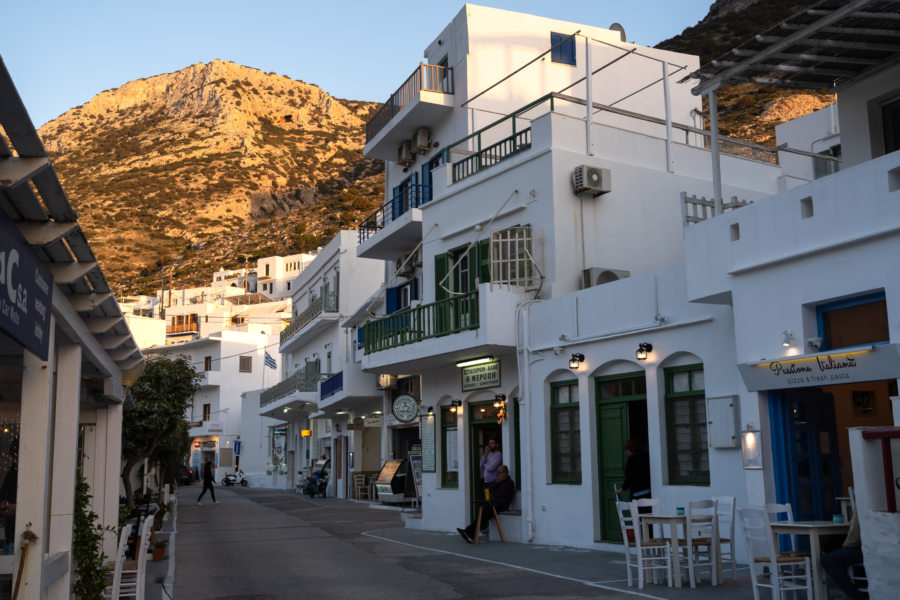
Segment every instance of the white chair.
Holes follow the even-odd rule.
[[[739,509],[738,513],[741,521],[746,543],[754,600],[760,600],[759,587],[771,588],[774,600],[781,599],[783,593],[789,591],[799,592],[805,590],[808,599],[812,599],[812,584],[810,560],[808,556],[800,556],[776,552],[766,509],[749,507]]]
[[[790,503],[781,504],[773,503],[767,503],[765,506],[765,512],[770,523],[782,521],[790,523],[794,522],[792,506]],[[791,545],[790,549],[784,552],[800,556],[810,556],[808,551],[799,551],[797,535],[790,534]],[[780,549],[776,536],[775,541],[776,552]]]
[[[154,515],[149,515],[142,521],[140,536],[137,547],[134,561],[128,561],[122,571],[122,578],[119,598],[123,596],[137,600],[144,600],[145,594],[146,566],[147,556],[150,551],[149,546],[150,537],[153,529]]]
[[[714,496],[713,500],[717,502],[719,539],[720,537],[719,550],[723,565],[727,562],[731,563],[732,580],[736,580],[735,537],[734,531],[735,525],[735,508],[736,502],[734,496]],[[727,551],[725,547],[727,544]]]
[[[627,578],[628,587],[632,587],[632,576],[631,569],[637,567],[637,553],[633,551],[636,547],[634,542],[635,538],[634,525],[631,515],[631,508],[630,503],[626,502],[616,501],[616,507],[620,525],[624,548]]]
[[[713,500],[689,501],[686,514],[686,537],[679,549],[686,555],[687,562],[681,566],[689,571],[690,588],[696,588],[696,572],[700,569],[708,568],[713,586],[718,585],[718,571],[716,563],[716,548],[718,544],[719,535],[717,513],[717,502]]]
[[[110,583],[102,593],[103,599],[117,600],[120,596],[121,590],[122,572],[125,559],[125,554],[128,540],[130,536],[132,528],[132,524],[126,524],[120,533],[115,560],[107,565],[111,570],[112,577]]]
[[[630,512],[633,526],[634,538],[634,544],[636,551],[636,564],[638,572],[638,588],[643,589],[645,578],[645,571],[649,571],[654,576],[656,571],[666,570],[668,587],[672,587],[671,550],[671,545],[668,539],[658,538],[644,538],[640,517],[640,508],[650,507],[652,512],[658,510],[661,502],[657,499],[639,499],[630,502]]]

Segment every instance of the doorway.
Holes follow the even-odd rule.
[[[474,505],[484,499],[484,487],[480,466],[480,460],[490,439],[495,438],[502,455],[503,451],[502,429],[498,419],[497,410],[493,405],[493,400],[488,402],[472,403],[468,405],[470,442],[470,487],[472,491],[470,501],[474,511]],[[509,459],[503,458],[504,463]]]
[[[642,450],[646,452],[649,440],[647,422],[646,383],[644,373],[639,372],[596,378],[596,409],[598,444],[598,469],[601,527],[601,539],[613,542],[623,542],[615,504],[617,500],[614,490],[622,485],[624,480],[626,459],[623,447],[624,442],[629,439],[635,441]]]

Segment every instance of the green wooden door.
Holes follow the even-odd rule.
[[[603,540],[622,542],[621,531],[615,504],[616,498],[613,487],[619,487],[624,480],[625,462],[626,458],[622,446],[628,438],[628,419],[627,402],[598,402],[597,411],[599,440],[598,441],[598,455],[600,489],[601,535]]]

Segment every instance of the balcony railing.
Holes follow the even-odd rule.
[[[166,325],[166,334],[172,334],[192,332],[198,332],[199,324],[195,322],[193,323],[187,323],[171,325]]]
[[[280,343],[283,344],[295,333],[308,324],[323,312],[336,312],[338,309],[338,293],[331,292],[323,295],[317,298],[311,302],[308,308],[292,319],[291,323],[280,333]]]
[[[320,398],[324,399],[331,396],[340,391],[343,390],[343,372],[339,372],[321,383],[320,394]]]
[[[413,208],[417,208],[432,200],[432,186],[428,185],[416,184],[397,190],[391,200],[368,217],[358,226],[359,232],[359,242],[361,243],[380,230],[384,228],[387,224]]]
[[[295,392],[318,392],[318,388],[319,382],[330,377],[330,374],[325,374],[314,371],[300,370],[273,386],[263,391],[260,396],[260,407],[262,408]]]
[[[422,305],[365,323],[365,354],[371,353],[418,342],[423,340],[479,328],[478,291],[441,300],[430,304]]]
[[[452,70],[450,67],[420,63],[419,67],[408,78],[391,96],[366,124],[366,143],[370,142],[390,121],[399,112],[421,91],[429,91],[447,94],[453,94]]]
[[[477,173],[483,169],[494,165],[518,153],[531,147],[531,128],[527,128],[482,149],[481,148],[481,135],[477,135],[477,152],[453,164],[452,174],[454,183]]]

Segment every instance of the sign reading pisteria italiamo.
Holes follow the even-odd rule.
[[[461,368],[462,387],[462,391],[468,391],[488,388],[499,387],[501,384],[500,360],[495,360],[485,363]]]

